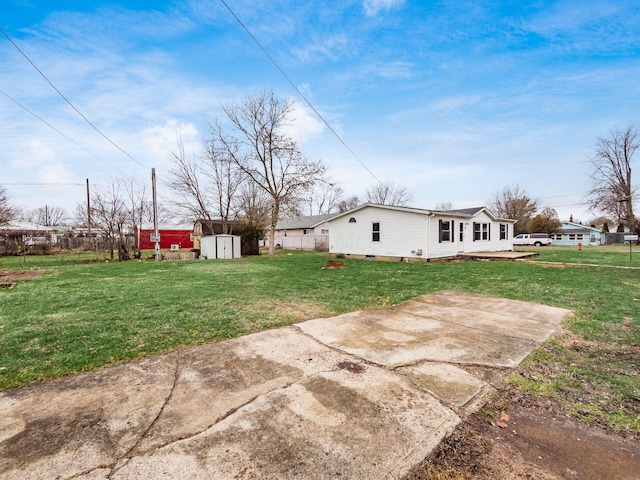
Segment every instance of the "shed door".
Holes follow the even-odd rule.
[[[216,258],[221,259],[233,259],[233,237],[217,236],[216,239]]]

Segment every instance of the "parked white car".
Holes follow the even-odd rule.
[[[514,237],[513,242],[513,246],[520,245],[531,245],[537,247],[551,245],[552,241],[549,235],[545,233],[534,233],[530,234],[520,234]]]

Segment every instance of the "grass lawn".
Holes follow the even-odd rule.
[[[346,259],[343,270],[323,270],[326,254],[280,251],[274,259],[265,256],[225,261],[142,262],[106,263],[91,256],[0,257],[0,270],[42,269],[44,274],[28,280],[10,280],[16,287],[0,289],[0,390],[201,343],[222,340],[315,317],[328,316],[354,310],[391,305],[419,295],[447,289],[497,296],[570,308],[576,313],[567,323],[567,334],[542,346],[512,375],[511,382],[532,395],[546,396],[561,402],[565,411],[590,422],[596,422],[619,431],[640,434],[640,269],[613,268],[606,265],[630,266],[628,246],[616,250],[543,248],[534,262],[393,263]],[[548,261],[591,264],[578,266],[550,265]],[[640,267],[640,251],[634,252],[632,266]]]

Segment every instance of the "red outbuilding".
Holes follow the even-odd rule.
[[[192,249],[194,245],[193,240],[193,224],[159,224],[158,228],[160,239],[160,248],[171,250]],[[151,240],[154,232],[153,224],[143,224],[139,230],[136,225],[134,232],[136,245],[139,250],[153,250],[156,244]]]

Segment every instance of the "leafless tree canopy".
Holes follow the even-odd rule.
[[[344,193],[343,188],[331,181],[320,181],[311,192],[310,196],[304,200],[301,210],[298,214],[302,215],[322,215],[337,212]]]
[[[538,206],[538,201],[530,198],[526,191],[518,185],[514,186],[507,186],[500,192],[496,193],[493,199],[488,202],[489,209],[499,217],[518,220],[514,226],[514,234],[524,233],[528,232],[528,225],[530,220],[537,210]]]
[[[269,255],[274,255],[274,236],[275,228],[283,210],[298,205],[301,200],[307,196],[317,182],[324,178],[327,169],[323,162],[306,158],[302,153],[296,141],[283,133],[282,128],[290,121],[294,104],[292,100],[280,100],[272,92],[259,95],[247,97],[237,104],[227,106],[223,109],[231,125],[227,132],[220,128],[216,140],[220,149],[227,158],[248,177],[249,181],[264,191],[270,200],[271,213]]]
[[[394,182],[389,181],[382,183],[378,183],[366,190],[366,198],[367,202],[384,205],[405,206],[412,200],[412,196],[405,186],[395,184]]]
[[[18,208],[12,205],[6,193],[6,190],[0,185],[0,225],[5,224],[17,217],[19,211]]]
[[[119,259],[124,260],[130,258],[127,249],[126,235],[128,231],[133,231],[134,225],[139,227],[142,223],[151,221],[153,217],[152,205],[147,195],[146,187],[135,182],[122,179],[114,179],[109,186],[93,188],[91,195],[91,221],[93,230],[99,232],[106,241],[112,260],[117,250]],[[74,215],[74,223],[85,228],[88,226],[87,211],[87,204],[84,202],[77,205]]]
[[[341,213],[345,212],[351,209],[356,207],[361,204],[360,198],[355,195],[350,196],[350,197],[343,199],[338,202],[337,209],[338,212]]]
[[[66,210],[60,207],[44,206],[31,211],[27,215],[26,219],[40,225],[49,226],[56,226],[64,224],[69,218]]]
[[[186,152],[181,136],[178,134],[177,145],[177,150],[170,152],[173,162],[173,164],[169,171],[169,178],[166,182],[167,186],[173,191],[175,195],[173,201],[177,208],[184,212],[194,220],[199,218],[212,219],[211,206],[213,205],[211,191],[204,182],[205,176],[203,172],[204,168],[201,162],[199,162],[191,155]]]
[[[442,202],[435,205],[434,210],[444,212],[453,210],[453,204],[450,202]]]
[[[623,130],[614,130],[608,138],[599,138],[595,150],[595,154],[591,161],[593,169],[591,176],[592,189],[590,190],[588,198],[591,209],[612,215],[619,221],[623,221],[628,227],[630,231],[635,231],[637,227],[633,211],[633,205],[636,189],[632,183],[631,166],[634,156],[640,145],[640,134],[636,127],[630,126]]]

